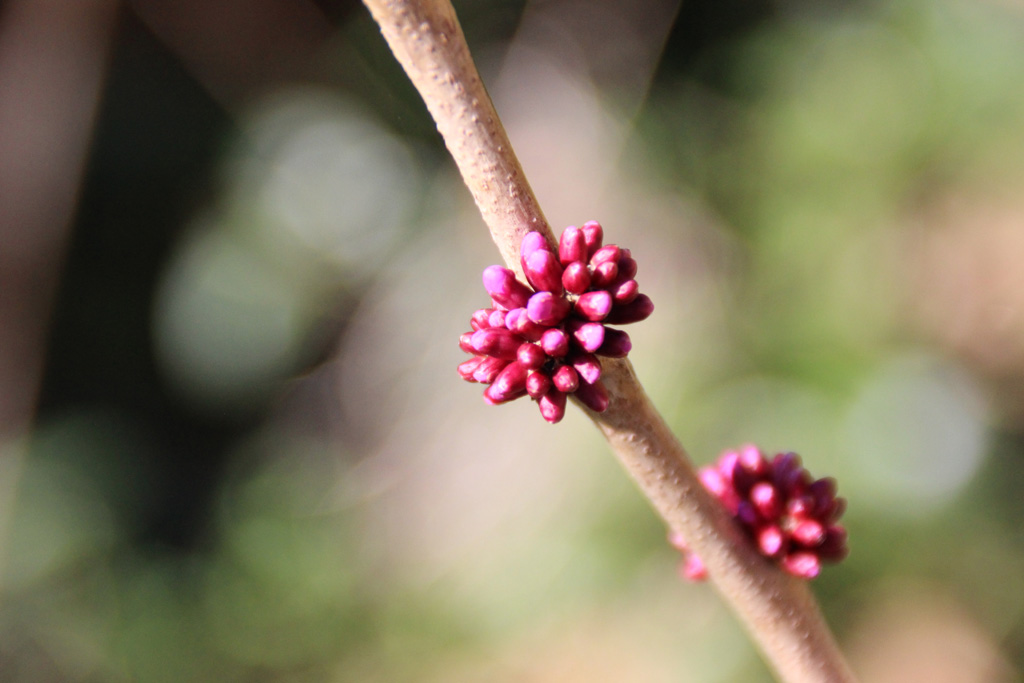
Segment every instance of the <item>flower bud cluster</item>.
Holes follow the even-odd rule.
[[[631,341],[627,333],[606,326],[636,322],[647,318],[654,309],[650,298],[640,293],[635,278],[638,266],[628,249],[603,244],[603,229],[595,220],[578,227],[571,226],[562,233],[556,254],[540,232],[529,232],[520,245],[521,264],[529,284],[521,283],[512,270],[495,265],[483,271],[483,284],[491,298],[492,307],[476,310],[471,319],[471,330],[460,337],[460,348],[474,356],[458,366],[459,373],[466,381],[488,384],[483,399],[490,404],[504,403],[526,395],[537,401],[543,418],[554,424],[563,418],[568,394],[573,394],[595,413],[607,409],[608,395],[600,380],[602,367],[598,356],[622,358],[631,350]]]
[[[813,480],[795,453],[779,453],[769,461],[757,447],[749,445],[723,453],[715,464],[700,470],[700,477],[706,489],[716,497],[742,527],[761,554],[776,561],[788,573],[806,579],[817,577],[823,563],[840,561],[848,554],[846,530],[837,523],[846,506],[845,499],[837,497],[835,480],[831,478]],[[688,579],[698,581],[707,577],[704,565],[679,534],[671,533],[668,540],[685,556],[680,572]]]

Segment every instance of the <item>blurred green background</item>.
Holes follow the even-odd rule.
[[[578,410],[552,428],[527,401],[490,409],[454,372],[469,314],[486,303],[478,272],[499,258],[422,105],[358,2],[136,1],[113,6],[95,57],[103,71],[84,169],[68,196],[77,197],[66,243],[59,245],[45,344],[36,345],[38,398],[32,421],[9,426],[0,478],[0,680],[15,682],[227,681],[342,682],[767,681],[770,675],[710,586],[682,582],[662,525]],[[834,475],[848,503],[851,556],[812,584],[853,666],[865,681],[1013,681],[1024,671],[1024,15],[1016,1],[670,2],[464,0],[457,4],[469,44],[554,229],[599,218],[610,240],[631,248],[640,263],[639,281],[658,306],[652,319],[632,330],[636,372],[698,464],[744,442],[800,453],[813,475]],[[0,83],[14,63],[1,48],[23,38],[41,65],[54,44],[37,39],[19,1],[0,4]],[[30,105],[49,82],[29,80],[1,97],[28,103],[18,120],[27,132],[41,125]],[[15,222],[3,226],[9,264],[20,243]],[[12,169],[33,149],[0,158]],[[20,199],[0,184],[0,203]],[[0,320],[16,336],[19,320]]]

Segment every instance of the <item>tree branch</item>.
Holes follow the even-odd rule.
[[[587,411],[631,476],[672,530],[680,532],[706,565],[711,580],[742,621],[781,680],[791,683],[850,682],[854,680],[805,582],[788,575],[757,553],[718,503],[705,491],[683,448],[645,394],[628,360],[602,359],[602,378],[611,399],[607,412],[598,414]],[[522,277],[518,249],[523,235],[537,229],[554,245],[554,237],[531,190],[473,62],[454,11],[448,0],[365,0],[390,47],[423,98],[506,263]]]

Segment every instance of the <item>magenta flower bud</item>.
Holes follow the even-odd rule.
[[[505,313],[504,326],[511,331],[518,333],[516,328],[520,323],[520,317],[528,318],[527,311],[525,307],[511,309]]]
[[[547,355],[553,358],[559,358],[563,357],[568,353],[569,347],[569,338],[563,330],[559,329],[547,329],[543,334],[540,340],[541,347]]]
[[[548,292],[544,291],[532,295],[528,300],[527,309],[529,319],[539,325],[551,327],[561,323],[570,310],[571,304],[566,299]]]
[[[516,360],[522,365],[528,369],[535,370],[541,367],[547,360],[547,355],[541,347],[529,342],[524,342],[518,347]]]
[[[517,392],[503,392],[494,383],[485,389],[483,395],[483,401],[489,405],[498,405],[510,402],[526,394],[525,389]]]
[[[814,578],[820,573],[821,563],[817,555],[811,552],[798,552],[784,556],[781,561],[782,567],[789,573],[798,577],[808,579]]]
[[[591,383],[581,382],[574,394],[585,406],[595,412],[601,413],[605,411],[609,404],[609,398],[603,385],[599,382]]]
[[[824,518],[828,516],[835,504],[836,488],[836,481],[832,478],[823,478],[812,482],[808,489],[808,493],[814,501],[814,515]]]
[[[477,353],[507,360],[515,359],[517,352],[522,340],[519,336],[504,328],[486,328],[474,332],[470,340],[472,347]]]
[[[546,249],[536,249],[529,257],[524,268],[529,283],[538,291],[546,291],[560,296],[563,290],[562,281],[563,270],[556,256]]]
[[[843,527],[836,525],[828,527],[824,540],[816,550],[819,556],[824,560],[831,562],[837,562],[845,558],[848,554],[847,539],[847,532]]]
[[[566,394],[553,388],[544,395],[538,401],[540,413],[545,420],[553,424],[557,423],[564,417],[566,405]]]
[[[459,345],[461,350],[467,353],[475,354],[476,350],[472,347],[471,338],[474,332],[466,332],[461,335],[459,341]]]
[[[632,302],[621,306],[614,306],[612,310],[604,321],[609,324],[625,324],[642,321],[651,315],[654,309],[653,303],[647,295],[643,294],[639,294]]]
[[[542,233],[535,231],[531,231],[524,236],[520,245],[520,262],[525,273],[527,269],[526,265],[530,256],[535,252],[539,250],[545,250],[549,252],[550,248]]]
[[[750,499],[761,518],[769,521],[777,519],[782,510],[776,490],[774,486],[767,482],[762,481],[753,485],[750,491]]]
[[[579,374],[583,381],[589,384],[594,384],[600,378],[601,372],[601,366],[599,360],[591,353],[577,353],[572,354],[571,358],[567,359],[572,366]]]
[[[573,339],[586,351],[592,353],[598,350],[604,342],[605,334],[605,328],[602,324],[594,322],[583,322],[574,320],[566,325],[566,329],[571,333]]]
[[[822,518],[831,521],[838,519],[845,512],[847,503],[846,499],[838,496],[834,501],[830,509]]]
[[[577,390],[579,383],[579,375],[575,369],[567,365],[561,365],[552,377],[553,386],[563,393],[571,393]]]
[[[722,474],[719,468],[709,466],[699,471],[699,477],[704,487],[716,497],[720,499],[729,491],[731,491],[731,484]]]
[[[493,310],[488,319],[488,326],[494,328],[505,327],[506,312],[501,310]]]
[[[574,226],[569,226],[562,232],[559,242],[559,259],[562,265],[567,267],[574,262],[584,262],[588,259],[587,246],[583,231]]]
[[[593,255],[601,247],[603,240],[603,230],[600,224],[596,221],[587,221],[581,228],[587,247],[588,257]]]
[[[506,402],[519,397],[526,393],[526,382],[528,373],[527,369],[517,362],[511,362],[500,372],[486,392],[491,399],[498,402]]]
[[[483,357],[473,374],[473,379],[477,382],[488,384],[492,383],[500,372],[510,362],[503,359],[489,357]]]
[[[800,478],[803,470],[800,458],[794,453],[779,453],[773,460],[773,481],[778,489],[783,490],[792,490]]]
[[[683,577],[692,582],[698,582],[706,580],[708,575],[707,569],[698,555],[694,553],[688,553],[685,558],[681,570]]]
[[[594,268],[592,276],[592,286],[599,288],[609,288],[619,276],[617,264],[613,262],[607,261],[601,263]]]
[[[752,475],[760,476],[768,471],[768,464],[760,450],[752,444],[748,444],[741,447],[738,451],[738,463],[744,470]]]
[[[552,385],[552,380],[544,371],[534,370],[527,375],[526,386],[527,393],[534,399],[539,399],[551,389]]]
[[[847,555],[847,534],[844,528],[832,522],[842,514],[845,505],[835,495],[835,481],[827,478],[814,481],[794,453],[778,454],[769,461],[756,446],[748,445],[736,450],[724,452],[714,465],[701,469],[700,476],[703,485],[730,513],[763,555],[773,558],[790,574],[807,579],[812,578],[819,573],[822,563],[839,561]],[[688,562],[687,551],[684,547],[684,560]]]
[[[611,294],[604,290],[595,290],[583,294],[577,299],[574,309],[576,313],[587,320],[596,321],[600,321],[605,319],[613,309],[613,302]]]
[[[517,280],[514,271],[494,264],[483,271],[483,283],[485,288],[495,304],[509,310],[515,308],[526,306],[530,296],[531,292],[527,286]]]
[[[723,474],[720,469],[713,467],[706,467],[699,470],[699,477],[706,489],[716,497],[732,515],[735,515],[740,503],[740,499],[730,481]]]
[[[791,533],[795,541],[806,547],[813,547],[819,545],[825,538],[826,531],[820,523],[812,519],[805,519],[797,524],[793,529]]]
[[[812,514],[814,507],[814,501],[810,496],[804,495],[798,495],[790,499],[786,506],[786,513],[794,518],[805,518]],[[790,487],[792,490],[796,487]]]
[[[621,256],[621,249],[616,245],[607,245],[598,249],[590,258],[590,265],[596,268],[603,263],[609,262],[615,264],[617,269],[617,263]]]
[[[484,328],[489,327],[489,318],[494,309],[486,308],[475,310],[470,322],[473,331]]]
[[[779,554],[783,547],[785,540],[782,530],[777,525],[770,525],[761,529],[757,535],[757,542],[760,552],[769,557],[773,557]]]
[[[541,337],[547,328],[543,326],[538,325],[529,319],[528,313],[526,308],[518,308],[512,310],[507,313],[505,320],[506,327],[526,341],[538,341]]]
[[[474,356],[474,357],[458,365],[458,373],[465,381],[475,382],[473,375],[480,363],[485,360],[486,357],[482,356]]]
[[[729,483],[732,487],[732,482],[733,474],[738,464],[738,453],[733,450],[727,450],[722,453],[718,460],[717,465],[714,469],[717,469]]]
[[[592,279],[588,267],[582,261],[575,261],[568,264],[563,271],[562,280],[562,284],[565,289],[571,293],[578,295],[587,291],[591,284]]]
[[[735,518],[744,526],[749,529],[755,529],[759,522],[759,517],[756,510],[749,500],[741,499],[734,514]]]
[[[639,293],[639,286],[636,280],[630,279],[623,280],[621,271],[619,278],[611,287],[610,291],[612,295],[614,304],[621,305],[630,303],[638,297]]]
[[[630,279],[635,278],[638,268],[636,260],[630,257],[628,249],[622,249],[620,257],[617,263],[618,266],[619,276],[624,279]]]
[[[611,328],[604,328],[604,341],[601,345],[594,353],[598,355],[615,358],[623,358],[627,356],[632,347],[631,339],[626,332]]]

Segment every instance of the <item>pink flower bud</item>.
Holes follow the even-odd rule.
[[[778,518],[782,511],[776,489],[768,482],[761,481],[753,485],[750,491],[750,499],[761,518],[765,520],[772,521]]]
[[[482,328],[489,327],[489,318],[494,309],[484,308],[474,312],[470,322],[472,330],[475,331]]]
[[[721,473],[729,483],[730,488],[732,485],[733,475],[738,465],[739,457],[737,452],[733,450],[727,450],[722,453],[718,460],[716,469]]]
[[[755,446],[751,444],[747,444],[738,449],[738,464],[747,472],[758,477],[768,471],[768,464],[760,450]]]
[[[631,302],[636,299],[639,294],[639,286],[636,280],[630,279],[623,280],[621,271],[618,279],[610,289],[614,303],[620,306]]]
[[[511,362],[500,372],[486,392],[487,396],[495,402],[507,402],[526,394],[526,382],[528,371],[519,362]]]
[[[483,359],[477,367],[473,374],[473,379],[477,382],[488,384],[492,383],[499,373],[510,361],[497,358],[489,357],[482,357]]]
[[[551,250],[548,244],[542,233],[535,231],[531,231],[524,236],[520,245],[520,262],[525,273],[527,269],[526,265],[529,258],[533,253],[539,250]]]
[[[587,246],[583,231],[574,226],[570,226],[562,232],[559,242],[559,259],[562,265],[567,267],[574,262],[585,262],[588,256],[587,251]]]
[[[577,314],[587,320],[596,321],[600,321],[605,319],[613,309],[613,304],[612,297],[607,291],[601,290],[597,290],[584,293],[577,299],[574,309]]]
[[[552,378],[553,385],[560,391],[564,393],[571,393],[577,390],[579,383],[579,375],[575,369],[570,366],[562,365],[558,369],[554,374]]]
[[[688,553],[685,558],[681,570],[683,577],[692,582],[698,582],[706,580],[708,573],[706,568],[699,556],[694,553]]]
[[[590,353],[585,353],[575,352],[567,359],[586,384],[594,384],[600,378],[601,372],[601,366],[597,357]]]
[[[592,353],[599,349],[604,342],[605,334],[605,328],[601,323],[591,322],[584,322],[576,320],[571,320],[566,325],[566,330],[570,333],[578,345],[586,351]]]
[[[562,276],[562,284],[565,289],[571,293],[579,295],[585,292],[590,287],[592,279],[588,267],[582,261],[575,261],[570,263],[566,266]]]
[[[462,363],[458,366],[458,373],[464,380],[472,382],[476,381],[473,377],[474,372],[480,364],[486,357],[482,356],[474,356],[474,357]]]
[[[790,489],[794,497],[791,497],[786,506],[786,513],[792,517],[797,518],[803,518],[811,515],[814,508],[814,500],[808,495],[798,495],[796,488],[791,486]]]
[[[511,360],[515,358],[522,339],[511,331],[503,328],[486,328],[474,332],[470,340],[471,346],[477,353],[502,359]]]
[[[476,352],[472,345],[471,340],[473,332],[466,332],[461,335],[459,341],[459,345],[461,350],[467,353],[471,353],[475,354]]]
[[[574,394],[585,406],[595,412],[601,413],[605,411],[609,404],[609,398],[603,385],[599,382],[592,383],[581,382]]]
[[[540,368],[547,360],[547,356],[541,347],[529,342],[525,342],[518,347],[516,360],[522,365],[528,369],[534,370]]]
[[[619,276],[624,279],[630,279],[635,278],[638,269],[636,260],[630,257],[628,249],[622,249],[620,257],[617,263],[618,266]]]
[[[759,521],[759,517],[756,510],[749,500],[741,499],[737,506],[734,516],[747,528],[755,528]]]
[[[528,287],[517,280],[514,271],[494,264],[483,271],[483,283],[485,288],[495,304],[509,310],[515,308],[526,306],[531,293]]]
[[[611,328],[604,328],[604,341],[600,347],[594,352],[598,355],[615,358],[623,358],[627,356],[632,347],[631,339],[626,332]]]
[[[836,525],[828,527],[825,537],[820,546],[816,549],[819,556],[824,560],[831,562],[837,562],[845,558],[848,554],[847,539],[847,532],[843,527]]]
[[[792,535],[795,541],[806,547],[813,547],[819,545],[825,538],[825,529],[820,523],[812,519],[807,519],[798,523],[792,531]]]
[[[566,405],[566,394],[553,388],[544,395],[538,400],[539,409],[543,418],[550,423],[557,423],[564,417]]]
[[[601,263],[594,268],[592,276],[592,286],[599,288],[609,288],[619,275],[617,264],[611,261],[607,261]],[[609,248],[605,247],[601,250]]]
[[[802,471],[802,465],[799,457],[794,453],[779,453],[773,460],[773,482],[779,490],[791,491],[799,479]]]
[[[493,310],[488,319],[488,326],[494,328],[505,327],[506,312],[501,310]]]
[[[782,566],[788,573],[801,578],[810,579],[815,577],[820,573],[821,565],[820,561],[817,555],[811,552],[798,552],[784,556],[781,561]]]
[[[563,290],[562,281],[563,270],[556,256],[546,249],[536,249],[527,259],[524,269],[529,283],[538,291],[546,291],[560,296]]]
[[[538,399],[549,391],[552,386],[552,380],[544,371],[534,370],[527,375],[526,386],[527,393],[534,399]]]
[[[518,335],[523,339],[529,341],[538,341],[547,328],[539,325],[530,320],[526,308],[518,308],[510,311],[506,314],[505,320],[505,324],[508,329]]]
[[[757,543],[761,553],[769,557],[773,557],[779,554],[783,547],[785,538],[781,529],[775,525],[770,525],[761,529],[757,535]]]
[[[531,295],[528,301],[527,308],[529,319],[539,325],[551,327],[560,323],[570,311],[571,305],[566,299],[545,291]]]
[[[590,265],[596,268],[603,263],[610,263],[615,264],[617,269],[617,263],[621,255],[621,249],[616,245],[607,245],[598,249],[590,258]]]
[[[600,224],[596,221],[587,221],[581,228],[587,248],[588,257],[593,255],[601,246],[603,241],[603,230]]]
[[[540,340],[541,347],[547,355],[553,358],[560,358],[565,356],[569,349],[569,338],[563,330],[559,329],[548,329],[543,334]]]
[[[808,487],[808,494],[814,499],[814,516],[826,517],[834,507],[836,492],[836,481],[832,478],[823,478],[815,481]]]
[[[625,324],[642,321],[650,316],[654,309],[653,303],[647,295],[643,294],[639,294],[632,302],[621,306],[614,306],[604,322],[611,324]]]

